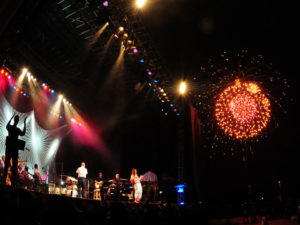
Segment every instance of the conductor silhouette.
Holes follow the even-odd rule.
[[[25,118],[23,131],[20,130],[17,126],[19,122],[19,116],[14,114],[8,122],[6,128],[8,132],[8,135],[6,139],[6,147],[5,156],[6,154],[5,161],[4,173],[3,175],[4,183],[6,183],[7,174],[9,165],[10,165],[10,159],[12,159],[12,163],[11,172],[12,172],[11,177],[11,182],[12,186],[15,186],[16,179],[17,177],[18,157],[18,151],[20,150],[24,150],[25,145],[24,141],[18,139],[19,136],[24,136],[26,132],[26,123],[27,117]],[[12,125],[10,124],[13,118],[14,120],[14,124]]]

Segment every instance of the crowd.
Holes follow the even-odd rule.
[[[174,203],[154,204],[139,204],[115,201],[92,201],[87,199],[71,198],[59,195],[49,195],[38,192],[31,192],[21,189],[14,189],[7,186],[0,186],[0,200],[1,204],[6,206],[1,217],[1,224],[38,224],[42,225],[55,224],[78,224],[82,225],[89,224],[118,224],[122,223],[139,224],[152,224],[160,222],[175,224],[184,223],[192,221],[198,224],[207,224],[207,215],[204,208],[199,205],[187,206],[180,206]],[[11,217],[11,212],[19,216]]]

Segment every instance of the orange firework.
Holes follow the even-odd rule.
[[[218,124],[226,134],[237,139],[247,139],[252,138],[256,136],[266,127],[270,120],[271,112],[271,105],[269,100],[256,82],[243,82],[237,78],[234,84],[226,88],[219,96],[216,102],[215,107],[215,116]]]

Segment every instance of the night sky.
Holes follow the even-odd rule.
[[[239,158],[220,158],[211,160],[206,153],[198,149],[196,164],[196,169],[192,166],[191,133],[188,119],[185,120],[185,179],[191,191],[190,196],[196,193],[194,185],[198,186],[198,198],[203,200],[212,199],[225,200],[244,197],[247,190],[248,184],[252,184],[258,195],[272,197],[276,195],[278,179],[282,181],[286,196],[299,196],[297,189],[300,184],[294,177],[294,172],[299,170],[298,161],[300,156],[297,150],[297,139],[299,120],[297,116],[296,101],[297,68],[296,58],[297,54],[295,34],[296,30],[296,21],[292,5],[283,5],[268,1],[195,1],[191,0],[183,1],[159,1],[155,0],[149,2],[140,14],[162,60],[172,76],[173,82],[183,77],[188,79],[196,75],[201,81],[200,66],[206,65],[209,59],[218,58],[223,51],[228,51],[234,53],[246,48],[253,55],[262,54],[267,61],[272,62],[274,68],[281,73],[282,77],[287,78],[290,85],[287,101],[284,105],[288,114],[280,113],[276,118],[280,125],[276,130],[272,130],[267,138],[257,144],[253,158],[245,163]],[[157,172],[161,178],[164,171],[173,177],[177,177],[177,164],[178,134],[177,130],[178,118],[167,116],[160,112],[160,105],[154,101],[151,105],[143,106],[141,112],[134,107],[127,113],[138,117],[127,123],[120,123],[119,127],[114,130],[114,136],[107,140],[121,156],[119,169],[107,169],[107,174],[111,174],[111,171],[120,170],[121,176],[126,177],[132,167],[137,167],[142,172],[151,169]],[[208,81],[203,78],[203,83]]]
[[[278,180],[282,180],[287,195],[300,197],[297,190],[299,183],[295,177],[295,172],[299,170],[298,163],[299,158],[297,138],[299,124],[296,93],[297,81],[297,65],[296,58],[298,54],[297,43],[295,36],[297,20],[292,5],[276,3],[269,1],[189,1],[164,1],[159,3],[154,0],[144,12],[144,19],[155,42],[158,49],[175,79],[183,77],[190,78],[196,75],[201,81],[200,66],[206,64],[209,58],[215,59],[224,51],[235,53],[243,49],[247,49],[251,55],[261,54],[269,61],[273,63],[273,67],[280,71],[282,77],[287,78],[291,87],[289,91],[289,99],[285,102],[288,113],[277,115],[280,127],[272,131],[268,138],[259,143],[256,147],[253,159],[244,163],[238,158],[209,160],[206,155],[199,152],[198,164],[199,188],[200,198],[204,199],[208,196],[219,200],[223,198],[234,199],[234,196],[243,196],[247,191],[247,184],[252,184],[260,196],[266,195],[273,196],[276,190]],[[186,175],[189,182],[191,176],[196,175],[189,170]]]
[[[296,106],[298,102],[296,91],[298,82],[298,68],[296,58],[298,54],[296,33],[298,28],[298,17],[295,12],[296,7],[292,3],[268,1],[182,0],[149,0],[140,14],[142,20],[152,39],[156,50],[160,56],[162,63],[168,70],[171,76],[170,80],[174,82],[182,78],[190,79],[196,75],[203,83],[208,82],[207,78],[201,78],[200,66],[207,65],[208,59],[216,59],[224,51],[235,53],[247,48],[250,55],[262,54],[267,61],[272,62],[274,68],[281,73],[282,78],[287,78],[290,88],[284,106],[287,113],[279,113],[276,119],[279,123],[279,127],[271,131],[269,136],[257,145],[252,159],[245,162],[238,157],[210,159],[205,151],[200,146],[195,154],[191,148],[191,134],[189,118],[184,116],[185,181],[188,186],[188,198],[209,201],[228,201],[236,199],[242,199],[247,191],[247,185],[252,184],[257,195],[271,197],[276,196],[277,181],[281,180],[286,197],[293,197],[300,198],[299,191],[300,183],[295,174],[300,169],[298,148],[299,111]],[[155,171],[161,179],[163,174],[170,176],[176,180],[177,174],[177,150],[181,140],[178,139],[178,126],[180,118],[170,114],[166,115],[161,110],[161,104],[153,97],[140,93],[126,101],[126,106],[113,127],[102,131],[102,137],[111,154],[110,161],[96,150],[72,143],[69,136],[65,137],[57,156],[57,165],[63,161],[64,172],[75,175],[75,171],[82,161],[86,161],[91,177],[96,176],[99,171],[104,171],[104,175],[108,178],[112,177],[114,173],[119,172],[123,178],[129,178],[131,169],[135,167],[141,173],[151,170]],[[85,118],[91,118],[91,122],[100,123],[94,125],[101,127],[101,122],[113,117],[108,109],[103,109],[104,113],[97,118],[96,112],[106,104],[101,103],[97,104],[90,98],[81,97],[77,102],[83,102],[91,107],[78,110],[85,113]],[[110,104],[117,98],[116,104],[120,103],[121,96],[116,96]],[[95,88],[95,93],[99,94],[99,90]],[[65,91],[71,93],[73,88]],[[72,84],[80,84],[79,80]],[[99,109],[93,111],[94,106]]]

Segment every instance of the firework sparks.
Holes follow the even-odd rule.
[[[245,139],[251,138],[257,136],[267,125],[270,119],[271,113],[270,102],[263,92],[261,90],[258,85],[252,82],[241,82],[238,78],[235,82],[235,84],[228,87],[222,92],[217,100],[215,107],[215,116],[218,124],[224,131],[228,135],[235,138],[240,139],[242,138]]]
[[[285,105],[289,102],[287,93],[290,86],[285,78],[278,72],[274,70],[272,64],[267,62],[263,59],[262,55],[252,56],[248,54],[247,50],[243,50],[236,54],[230,55],[226,52],[222,53],[220,58],[209,60],[208,64],[201,66],[199,75],[193,76],[193,86],[191,87],[193,95],[192,104],[197,110],[202,123],[202,148],[209,151],[209,158],[214,158],[218,155],[225,157],[240,156],[244,160],[252,155],[258,143],[269,136],[273,129],[279,126],[279,117],[282,113],[286,114]]]

